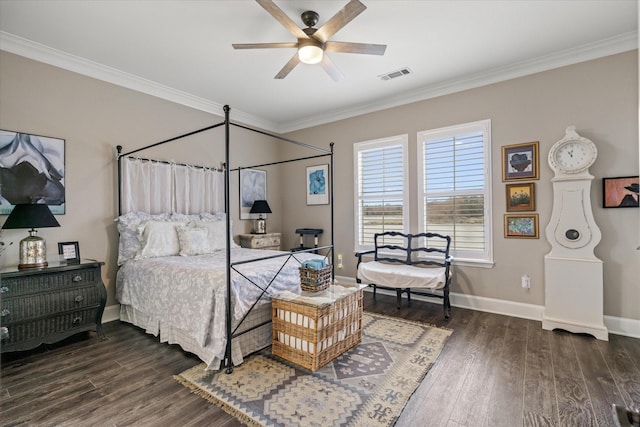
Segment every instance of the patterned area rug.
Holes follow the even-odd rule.
[[[364,312],[362,342],[314,373],[271,355],[269,348],[250,356],[231,373],[206,371],[203,363],[174,377],[195,393],[218,405],[224,410],[249,426],[393,426],[407,402],[440,353],[451,331],[405,320]]]

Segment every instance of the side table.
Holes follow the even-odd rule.
[[[314,239],[314,248],[318,247],[319,240],[318,237],[323,233],[323,229],[311,228],[299,228],[295,230],[295,234],[299,234],[300,238],[300,245],[297,247],[291,249],[292,252],[309,249],[312,249],[308,247],[305,247],[305,243],[304,239],[306,235],[313,235]]]

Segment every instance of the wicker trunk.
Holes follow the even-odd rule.
[[[304,292],[299,296],[289,294],[272,297],[272,325],[273,329],[272,350],[273,354],[312,371],[317,370],[357,344],[361,342],[362,320],[362,286],[331,285],[325,291],[314,293]]]

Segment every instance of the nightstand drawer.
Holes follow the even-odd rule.
[[[43,274],[33,274],[17,277],[2,277],[2,282],[0,286],[0,292],[4,298],[15,296],[57,290],[71,287],[87,285],[95,285],[101,282],[100,271],[100,266],[93,268],[87,268],[68,271]]]
[[[46,293],[34,294],[20,298],[3,298],[0,309],[1,323],[6,326],[6,324],[62,312],[96,306],[100,306],[100,294],[96,285],[90,285],[52,293]]]
[[[253,247],[259,249],[267,247],[272,247],[276,246],[276,247],[280,245],[280,237],[270,236],[270,237],[266,237],[254,239],[253,244],[254,242]]]
[[[19,322],[12,324],[3,324],[3,328],[6,328],[2,342],[2,346],[14,350],[19,350],[31,348],[43,343],[52,343],[78,332],[89,330],[96,330],[97,326],[97,319],[101,310],[100,306],[88,309],[75,311],[51,317],[38,319],[33,321]]]
[[[243,248],[262,249],[280,250],[281,233],[267,233],[265,234],[239,234],[239,240],[240,244]]]

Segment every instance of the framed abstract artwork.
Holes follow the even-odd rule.
[[[251,214],[250,211],[254,201],[257,200],[267,200],[266,195],[267,184],[266,181],[266,171],[251,169],[240,169],[240,198],[240,219],[257,219],[260,214]]]
[[[539,141],[520,144],[502,146],[502,167],[503,181],[518,180],[526,179],[531,180],[535,180],[539,179],[539,157],[538,153]]]
[[[57,138],[4,130],[0,130],[0,214],[9,214],[13,209],[14,205],[23,203],[40,204],[46,204],[54,214],[65,214],[65,140]]]
[[[629,176],[623,177],[603,178],[603,207],[606,208],[639,207],[639,176]]]
[[[307,205],[324,205],[329,204],[329,196],[328,191],[329,187],[328,172],[328,165],[320,165],[316,166],[311,166],[306,168],[306,193]]]

